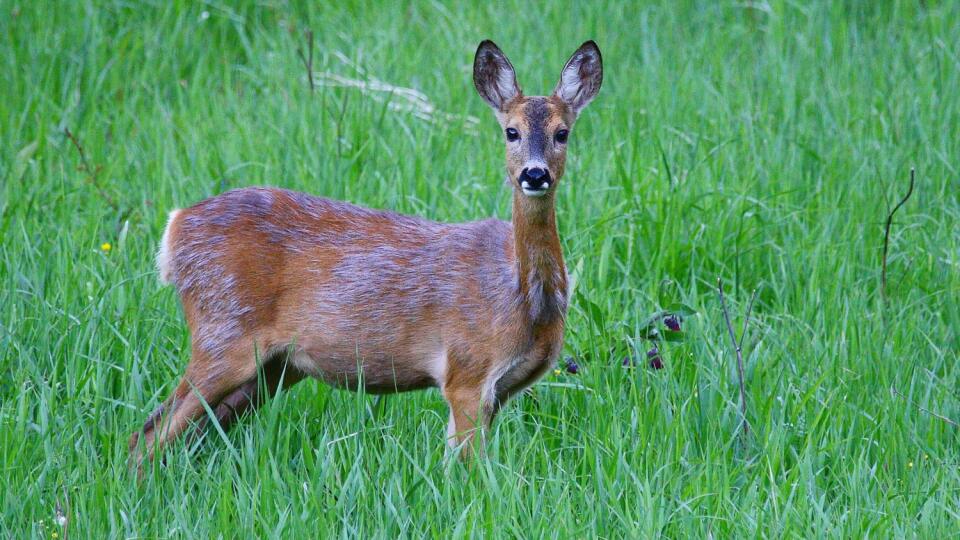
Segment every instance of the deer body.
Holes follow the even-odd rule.
[[[449,443],[471,442],[475,429],[488,427],[502,403],[540,378],[561,352],[567,301],[567,281],[554,210],[555,184],[563,173],[566,136],[544,141],[552,132],[568,131],[580,109],[595,95],[600,80],[580,98],[563,93],[564,75],[553,96],[526,98],[520,92],[508,60],[491,42],[483,42],[477,52],[474,80],[481,95],[492,105],[507,134],[508,176],[514,186],[512,223],[492,219],[460,224],[444,224],[280,189],[240,188],[172,212],[157,255],[161,280],[176,286],[191,333],[192,357],[179,386],[129,442],[138,463],[203,416],[203,399],[213,408],[218,421],[227,424],[263,399],[257,379],[260,370],[269,393],[312,376],[339,387],[384,394],[439,386],[450,406]],[[599,50],[589,41],[567,62],[582,72],[584,61],[599,77]],[[529,135],[522,146],[512,137],[511,130]]]

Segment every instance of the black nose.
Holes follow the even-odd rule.
[[[545,169],[537,167],[529,168],[522,171],[519,179],[522,187],[527,187],[530,189],[541,189],[545,184],[549,185],[550,181],[550,175]]]

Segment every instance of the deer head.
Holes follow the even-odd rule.
[[[564,171],[568,140],[573,125],[580,111],[598,94],[602,81],[602,60],[600,51],[595,42],[587,41],[576,50],[561,71],[560,79],[550,96],[524,96],[517,82],[513,66],[496,44],[486,39],[478,46],[474,64],[474,83],[479,94],[492,108],[503,130],[505,140],[508,177],[513,189],[527,197],[542,197],[553,194]]]

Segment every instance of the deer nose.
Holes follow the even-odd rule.
[[[547,190],[550,186],[550,176],[548,171],[540,167],[524,168],[520,175],[519,179],[521,187],[525,190],[537,191],[542,190]]]

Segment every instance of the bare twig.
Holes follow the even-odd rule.
[[[892,210],[889,214],[886,221],[883,247],[882,258],[881,291],[881,295],[885,296],[886,292],[887,276],[887,260],[890,231],[894,215],[900,208],[911,196],[913,192],[915,183],[915,169],[911,167],[910,172],[910,181],[908,190],[906,194]]]
[[[741,412],[742,432],[745,435],[749,433],[749,425],[746,414],[746,399],[744,379],[744,373],[742,353],[742,344],[748,328],[750,314],[757,294],[755,289],[753,293],[746,314],[742,334],[739,340],[736,337],[726,304],[723,288],[722,278],[718,278],[718,282],[717,286],[722,310],[731,341],[735,349],[738,373]]]
[[[303,51],[299,46],[297,49],[297,53],[303,63],[308,75],[308,80],[311,92],[314,92],[315,86],[313,76],[313,49],[314,35],[312,30],[310,29],[305,31],[308,47],[308,51],[305,56]]]
[[[87,174],[87,182],[95,188],[99,196],[115,211],[120,212],[119,206],[114,199],[103,188],[99,182],[99,174],[102,169],[101,166],[91,167],[88,161],[83,147],[76,136],[66,126],[63,131],[77,150],[81,159],[81,166],[77,168]],[[124,216],[130,212],[126,211]]]
[[[78,151],[81,159],[82,165],[82,169],[88,173],[92,171],[87,160],[86,155],[84,149],[77,138],[73,134],[68,127],[64,128],[65,133],[68,138],[73,144]]]
[[[914,402],[900,392],[893,386],[891,386],[891,393],[896,396],[900,397],[912,405],[918,408],[919,410],[937,418],[956,428],[960,428],[960,423],[957,422],[949,418],[925,408]]]
[[[758,290],[754,289],[752,293],[751,298],[746,311],[743,327],[741,335],[739,342],[739,346],[742,348],[743,341],[747,332],[748,327],[750,318]]]
[[[446,112],[437,108],[424,93],[412,88],[400,86],[380,80],[364,71],[361,79],[351,78],[327,71],[315,72],[315,83],[317,87],[349,88],[357,90],[362,95],[385,105],[388,110],[408,113],[419,119],[435,123],[442,127],[454,121],[462,121],[469,129],[479,125],[479,119],[473,116]],[[347,64],[358,70],[362,69],[352,64]]]

